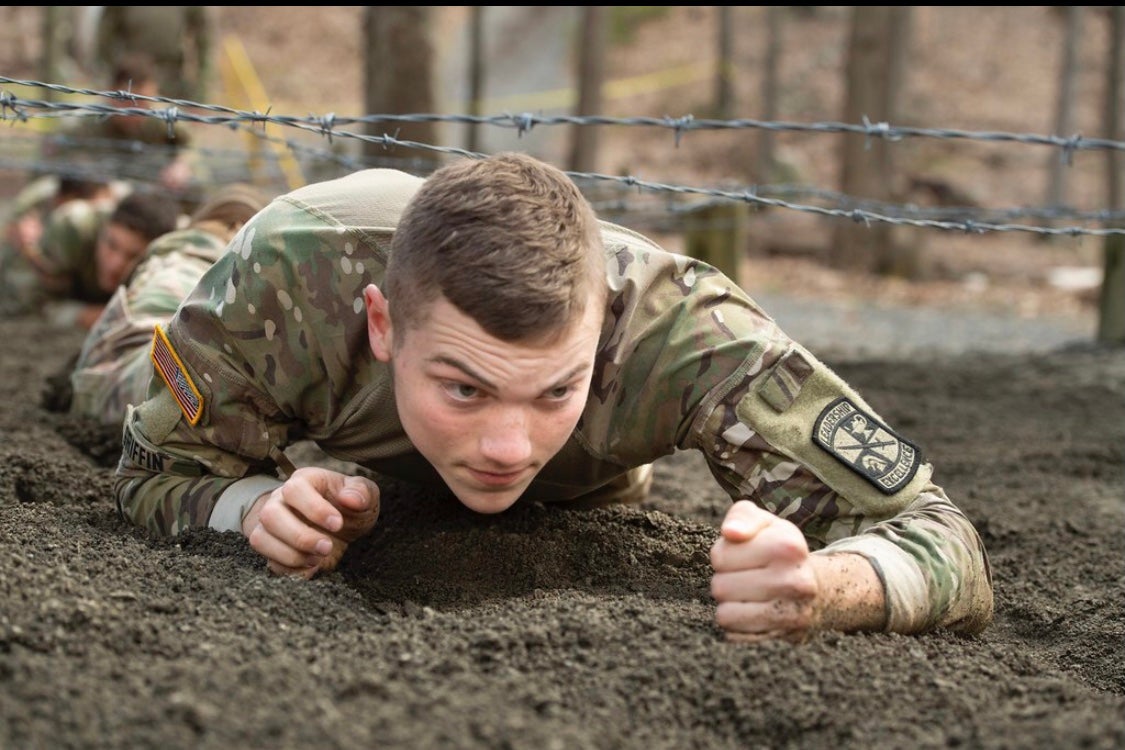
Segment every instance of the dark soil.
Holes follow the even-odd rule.
[[[728,645],[714,624],[707,553],[728,503],[697,457],[678,456],[659,463],[652,497],[644,506],[581,512],[531,505],[494,517],[475,516],[455,503],[394,482],[383,485],[383,515],[373,536],[352,546],[337,572],[309,583],[273,577],[240,537],[203,531],[168,540],[151,538],[117,518],[110,485],[120,436],[62,416],[58,374],[79,348],[79,333],[60,333],[30,319],[0,323],[0,750],[106,749],[561,748],[841,748],[1122,748],[1125,736],[1125,352],[1076,347],[1032,353],[936,355],[897,360],[841,357],[838,368],[891,423],[930,453],[940,482],[979,526],[991,555],[997,596],[997,620],[979,637],[821,634],[805,644]],[[1062,28],[1053,6],[920,7],[909,106],[912,125],[1049,133]],[[263,13],[261,6],[222,6],[222,28],[244,40],[278,114],[360,113],[360,6],[307,6]],[[999,253],[999,238],[922,237],[947,263],[969,261],[939,298],[957,311],[973,304],[960,281],[965,272],[985,273],[1003,303],[1032,315],[1059,308],[1028,267],[1086,264],[1100,244],[1020,242],[1017,253]],[[847,7],[823,6],[788,23],[782,120],[837,120]],[[621,129],[607,145],[604,172],[626,172],[669,183],[705,185],[740,174],[746,139],[693,135],[673,151],[669,134]],[[1003,208],[1040,202],[1041,159],[989,148],[985,167],[938,142],[917,150],[933,175]],[[709,7],[670,6],[670,15],[612,53],[610,78],[648,74],[704,57],[714,33]],[[0,75],[36,78],[39,8],[7,5],[0,16]],[[1078,132],[1097,133],[1106,30],[1104,14],[1092,14],[1084,41]],[[802,181],[830,188],[834,139],[779,135],[778,146]],[[641,116],[701,114],[709,86],[699,84],[613,103],[614,113]],[[818,307],[842,284],[773,260],[754,267],[755,288],[813,289]],[[762,7],[743,6],[737,20],[741,70],[761,70],[766,47]],[[1103,208],[1100,155],[1076,155],[1073,203],[1091,209]],[[743,76],[740,116],[757,117],[758,80]],[[1044,304],[1022,305],[1028,284]],[[504,60],[504,71],[528,69],[527,61]],[[887,301],[895,291],[879,287],[868,296]]]
[[[1119,748],[1125,745],[1125,525],[1125,352],[1080,348],[1028,355],[968,355],[940,360],[849,362],[838,367],[889,421],[921,444],[936,462],[938,478],[980,527],[991,554],[997,594],[997,620],[979,637],[821,634],[805,644],[728,645],[712,621],[707,552],[727,503],[697,458],[687,454],[659,463],[653,495],[645,505],[583,512],[520,504],[502,516],[478,517],[452,501],[399,484],[385,484],[383,516],[373,536],[352,546],[336,573],[310,582],[272,577],[239,535],[199,531],[171,540],[152,539],[117,518],[110,489],[117,437],[48,409],[58,394],[52,380],[79,344],[78,334],[57,334],[30,320],[0,321],[3,348],[0,394],[0,748],[670,748]]]

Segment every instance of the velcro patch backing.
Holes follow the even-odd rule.
[[[203,398],[161,327],[157,325],[154,330],[151,358],[157,371],[166,384],[178,404],[186,419],[193,426],[197,424],[203,412]]]
[[[872,484],[882,493],[890,495],[905,487],[915,475],[922,461],[921,451],[913,444],[899,436],[870,414],[858,407],[846,397],[841,397],[829,404],[820,414],[814,426],[813,441],[830,454]]]

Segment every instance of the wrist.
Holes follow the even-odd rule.
[[[886,599],[883,584],[876,570],[863,555],[848,552],[830,553],[817,552],[809,556],[817,579],[817,598],[815,606],[815,629],[849,632],[862,631],[883,631],[886,626]]]
[[[255,475],[237,481],[224,490],[213,508],[207,526],[218,531],[237,531],[241,533],[246,525],[244,522],[251,509],[264,497],[268,497],[272,491],[284,483],[277,478],[264,475]],[[252,530],[253,526],[247,527]]]
[[[261,508],[271,493],[265,493],[260,496],[248,507],[241,520],[241,532],[245,538],[249,538],[250,534],[258,524],[261,511]]]

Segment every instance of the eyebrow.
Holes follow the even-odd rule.
[[[488,389],[497,390],[497,386],[488,379],[477,372],[471,367],[457,359],[446,355],[436,355],[429,360],[435,363],[447,365],[462,372],[470,378],[478,382]],[[587,365],[578,365],[554,382],[553,387],[570,381],[585,369]]]

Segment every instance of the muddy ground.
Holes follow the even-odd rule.
[[[982,529],[994,567],[998,617],[979,637],[821,634],[806,644],[726,644],[712,621],[707,551],[726,505],[700,463],[688,454],[658,464],[653,496],[644,506],[581,512],[519,505],[499,517],[479,517],[444,498],[386,484],[383,516],[374,536],[353,546],[337,572],[312,582],[273,578],[239,536],[203,531],[168,540],[152,539],[117,518],[109,489],[117,438],[53,412],[51,378],[80,345],[77,334],[52,332],[33,320],[0,321],[0,730],[0,748],[670,748],[1119,748],[1125,745],[1125,525],[1125,353],[1078,346],[1037,354],[967,355],[919,361],[847,361],[838,365],[886,418],[930,453],[940,481]]]

